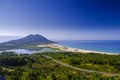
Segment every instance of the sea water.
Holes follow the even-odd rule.
[[[120,54],[120,40],[62,40],[64,41],[59,41],[58,45],[59,44],[65,46],[71,47],[74,48],[82,49],[89,50],[97,51],[111,53]]]

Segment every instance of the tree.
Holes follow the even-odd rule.
[[[39,76],[37,72],[32,70],[30,70],[28,71],[23,73],[21,80],[39,80]]]

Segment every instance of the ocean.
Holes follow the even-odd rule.
[[[58,44],[61,45],[69,47],[81,49],[90,50],[104,52],[109,53],[120,54],[120,40],[62,40],[61,42],[60,40]]]

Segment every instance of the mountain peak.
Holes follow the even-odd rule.
[[[46,40],[44,41],[48,40],[47,41],[49,40],[43,36],[39,34],[33,34],[35,35],[31,34],[27,36],[22,39],[29,39],[34,40],[32,39],[37,40],[41,40],[39,41],[43,40],[41,41]]]
[[[5,47],[9,47],[7,46],[11,47],[9,46],[14,47],[12,46],[16,47],[21,46],[19,47],[23,46],[34,45],[47,44],[52,43],[56,43],[54,42],[49,40],[43,36],[39,34],[33,34],[35,35],[31,34],[27,36],[20,39],[14,40],[13,40],[6,42],[0,44],[0,48],[4,46]]]
[[[44,37],[45,39],[45,37],[39,34],[31,34],[26,37]]]

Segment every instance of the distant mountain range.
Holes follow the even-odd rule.
[[[13,36],[7,35],[9,36],[5,35],[0,35],[0,43],[5,42],[12,40],[21,38],[21,36]]]
[[[6,42],[0,43],[0,49],[5,49],[12,48],[16,48],[24,46],[33,45],[38,45],[43,44],[56,43],[53,41],[51,41],[41,35],[38,34],[32,35],[33,34],[29,35],[20,39],[14,40],[13,40]]]

